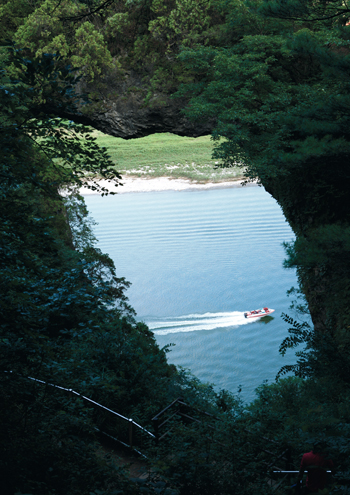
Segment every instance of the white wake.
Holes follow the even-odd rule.
[[[153,318],[145,319],[145,322],[152,331],[157,335],[166,335],[171,333],[190,332],[204,330],[211,330],[221,328],[244,325],[250,323],[255,320],[247,319],[244,316],[244,312],[235,311],[233,312],[209,313],[201,314],[194,314],[177,317]]]

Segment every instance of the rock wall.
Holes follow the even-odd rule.
[[[61,116],[89,125],[107,134],[125,139],[140,138],[155,133],[170,132],[181,136],[196,137],[210,134],[214,125],[214,121],[206,121],[193,123],[184,116],[181,111],[188,101],[182,99],[178,99],[174,100],[167,96],[161,95],[158,98],[156,94],[146,107],[143,98],[132,94],[128,95],[124,95],[114,100],[100,100],[98,103],[98,110],[75,114],[65,114]]]

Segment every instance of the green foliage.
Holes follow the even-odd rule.
[[[349,14],[350,12],[348,6],[337,0],[332,0],[328,2],[321,1],[316,3],[305,0],[295,0],[284,2],[278,0],[263,4],[261,12],[266,15],[283,19],[305,20],[314,22],[319,21],[331,25],[345,25],[349,18]]]
[[[14,40],[18,45],[28,50],[32,56],[40,56],[46,53],[60,53],[66,64],[71,64],[77,67],[95,102],[89,109],[97,108],[101,93],[108,94],[113,93],[116,84],[122,84],[128,76],[139,74],[135,80],[137,84],[142,90],[145,104],[150,104],[153,96],[160,91],[169,94],[176,89],[179,83],[192,80],[192,75],[176,57],[181,46],[193,47],[198,44],[209,44],[220,37],[225,13],[227,9],[216,1],[199,2],[187,0],[171,0],[164,2],[146,0],[131,2],[127,0],[98,2],[86,2],[42,0],[28,4],[19,2],[13,3],[4,1],[0,11],[0,23],[4,38]]]
[[[291,448],[291,460],[294,469],[299,470],[301,456],[305,452],[312,450],[314,444],[318,442],[325,442],[327,455],[332,459],[336,467],[336,473],[329,486],[330,493],[348,493],[348,481],[349,459],[348,455],[349,435],[349,393],[348,388],[344,383],[336,382],[332,379],[312,379],[304,380],[294,377],[288,377],[270,385],[265,384],[257,390],[257,399],[249,406],[245,417],[248,427],[279,442],[283,442]]]
[[[85,8],[82,3],[67,0],[58,3],[53,0],[45,0],[33,5],[31,13],[23,18],[23,22],[10,37],[20,46],[29,49],[34,56],[39,57],[46,53],[60,53],[67,63],[71,63],[80,68],[82,72],[88,80],[93,80],[95,76],[100,76],[103,70],[119,66],[113,63],[112,58],[102,34],[93,24],[83,18],[77,25],[67,22],[64,30],[61,19],[78,16],[84,12]]]
[[[108,180],[120,178],[116,171],[110,171],[113,165],[106,150],[97,146],[87,127],[57,118],[55,114],[59,113],[61,108],[72,112],[81,97],[77,97],[73,87],[79,80],[69,66],[63,64],[62,57],[46,54],[42,58],[33,60],[22,57],[20,50],[12,48],[10,62],[16,69],[18,80],[8,81],[7,75],[3,72],[4,82],[1,93],[2,112],[1,119],[1,129],[4,140],[4,166],[18,162],[12,174],[5,176],[6,185],[12,185],[12,181],[16,181],[15,174],[20,172],[19,182],[27,180],[43,187],[57,187],[65,184],[86,185],[92,189],[106,193],[94,179],[97,175]],[[30,160],[23,159],[23,154],[35,153],[39,151],[37,160],[44,160],[43,166],[35,169]],[[17,142],[17,137],[20,133],[22,139]],[[87,179],[91,179],[93,184],[87,183]],[[19,155],[18,161],[13,150]]]
[[[258,177],[263,181],[290,174],[298,168],[304,168],[304,163],[327,159],[336,153],[345,158],[349,152],[347,138],[348,114],[338,110],[347,106],[348,93],[347,86],[348,59],[333,54],[334,62],[339,64],[334,73],[329,73],[330,54],[318,47],[308,31],[298,31],[292,41],[282,35],[247,35],[238,43],[229,48],[202,48],[198,50],[184,50],[181,56],[184,62],[197,72],[203,82],[190,86],[185,86],[179,94],[184,95],[189,91],[194,95],[186,113],[194,119],[217,117],[217,125],[213,134],[214,140],[224,136],[227,140],[217,146],[214,157],[222,159],[223,167],[238,163],[247,167],[247,177],[254,178]],[[319,60],[310,61],[311,53],[317,50],[323,58],[323,72],[320,71]]]
[[[192,0],[176,0],[175,5],[167,5],[157,0],[152,1],[151,10],[159,16],[149,23],[149,30],[153,37],[164,42],[167,46],[167,53],[171,54],[173,51],[173,45],[192,46],[202,42],[207,43],[206,32],[210,25],[210,21],[209,10],[211,6],[211,1],[206,1],[199,3]]]
[[[79,391],[125,414],[131,412],[135,403],[146,403],[156,395],[155,380],[161,390],[166,389],[166,381],[173,371],[166,364],[165,352],[157,347],[153,336],[147,328],[135,322],[134,312],[127,303],[125,291],[129,284],[122,278],[117,278],[113,262],[96,247],[85,207],[80,197],[71,197],[65,200],[57,192],[67,182],[79,187],[91,173],[112,177],[109,171],[110,161],[105,151],[98,148],[93,139],[81,140],[81,127],[53,118],[47,109],[73,104],[74,96],[72,74],[68,67],[60,68],[60,58],[45,56],[40,60],[21,59],[18,52],[12,50],[12,60],[23,72],[18,80],[12,80],[3,69],[0,90],[2,107],[0,141],[2,151],[0,199],[1,258],[0,269],[1,315],[0,332],[1,443],[5,446],[0,459],[2,485],[4,494],[23,493],[83,494],[96,490],[100,493],[134,493],[138,490],[120,470],[97,455],[95,427],[104,421],[78,400],[50,387],[28,381],[27,376]],[[71,219],[72,229],[68,228],[67,217]]]

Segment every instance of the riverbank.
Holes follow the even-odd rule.
[[[162,133],[150,135],[143,138],[126,140],[104,134],[94,129],[92,133],[96,139],[96,143],[101,147],[105,147],[115,165],[115,169],[125,178],[145,178],[150,179],[160,178],[183,179],[196,183],[219,183],[238,180],[242,177],[242,168],[238,166],[227,168],[220,168],[220,162],[212,158],[214,143],[209,135],[197,138],[183,137],[168,133]]]
[[[99,184],[110,192],[120,194],[142,192],[178,191],[191,190],[198,190],[219,189],[237,187],[242,187],[242,178],[236,180],[217,182],[196,183],[188,179],[175,179],[167,177],[148,178],[130,177],[123,177],[121,184],[117,187],[112,183],[105,180],[99,181]],[[80,189],[80,194],[84,196],[98,194],[99,193],[85,187]]]

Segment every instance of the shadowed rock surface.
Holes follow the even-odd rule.
[[[115,100],[105,100],[99,101],[99,110],[94,112],[84,113],[74,115],[65,113],[62,116],[91,126],[107,134],[125,139],[141,138],[151,134],[158,133],[168,132],[176,134],[180,136],[197,137],[210,134],[214,125],[214,121],[205,121],[193,123],[184,116],[181,111],[188,101],[181,99],[173,100],[162,95],[161,104],[157,102],[161,99],[155,96],[148,106],[145,106],[143,98],[130,94],[121,97]]]

